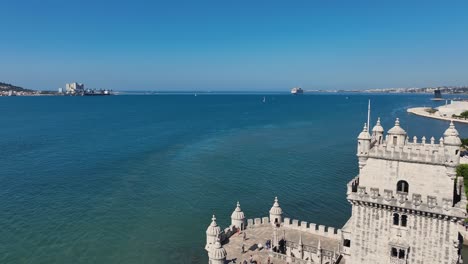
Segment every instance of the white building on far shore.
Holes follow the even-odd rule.
[[[84,92],[84,84],[75,82],[71,83],[67,83],[66,86],[66,92],[72,94],[78,93],[80,92]]]

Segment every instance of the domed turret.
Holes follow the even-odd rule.
[[[209,259],[209,263],[212,264],[225,264],[227,253],[226,251],[218,240],[217,240],[208,252]]]
[[[454,167],[458,165],[460,160],[460,152],[459,154],[461,143],[461,139],[459,138],[459,134],[454,125],[452,120],[449,127],[444,133],[443,142],[445,150],[446,164],[450,166]],[[454,174],[453,171],[452,174]]]
[[[405,143],[407,134],[405,130],[400,127],[400,125],[399,118],[396,118],[395,124],[387,133],[389,142],[387,142],[387,145],[395,145],[395,146],[399,145],[404,145]]]
[[[245,217],[240,207],[240,203],[238,202],[237,201],[237,205],[231,216],[231,225],[232,225],[242,230],[245,228]]]
[[[363,131],[359,134],[358,139],[365,140],[369,139],[370,141],[371,137],[369,133],[367,128],[367,124],[365,122],[364,126]]]
[[[359,134],[358,139],[357,155],[359,160],[359,168],[362,169],[365,165],[368,158],[368,154],[370,149],[371,137],[369,133],[368,132],[367,126],[368,125],[364,124],[363,131]]]
[[[215,243],[219,234],[220,234],[221,230],[221,229],[217,224],[215,215],[213,215],[211,224],[208,227],[206,231],[206,235],[207,241],[206,249],[209,250],[209,247]]]
[[[278,225],[282,223],[282,210],[278,202],[278,200],[276,196],[272,207],[269,212],[270,214],[270,223],[272,223],[272,225]]]
[[[460,140],[458,131],[455,128],[455,127],[452,120],[449,127],[444,133],[444,144],[446,145],[461,146],[461,140]]]
[[[384,129],[381,125],[380,121],[380,117],[379,117],[375,126],[373,127],[372,132],[372,137],[376,142],[376,144],[382,144],[383,139]]]

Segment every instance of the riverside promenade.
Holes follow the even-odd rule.
[[[457,122],[462,123],[468,124],[468,120],[460,119],[449,117],[440,116],[438,113],[438,112],[432,114],[426,111],[427,110],[432,108],[429,107],[414,107],[416,108],[411,108],[407,109],[407,112],[413,114],[425,117],[442,120],[449,121]]]

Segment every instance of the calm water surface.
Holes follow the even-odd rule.
[[[372,124],[380,115],[385,129],[392,127],[396,116],[410,136],[440,137],[449,124],[445,121],[431,120],[406,114],[406,107],[437,104],[430,101],[428,95],[370,95],[346,94],[292,96],[279,94],[266,94],[266,103],[262,103],[263,95],[188,95],[120,96],[104,97],[0,97],[0,263],[208,263],[204,247],[206,228],[213,213],[217,215],[219,225],[228,226],[237,199],[248,218],[267,216],[275,195],[279,197],[280,203],[286,215],[310,222],[341,227],[350,215],[350,206],[345,198],[346,183],[357,174],[356,138],[367,118],[367,100],[371,97],[373,105]],[[457,124],[461,136],[468,137],[468,126]]]

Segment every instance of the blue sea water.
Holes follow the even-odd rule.
[[[208,263],[204,249],[206,227],[210,224],[211,215],[215,213],[221,226],[227,226],[237,200],[248,218],[266,216],[276,195],[286,215],[306,221],[340,228],[350,216],[350,206],[346,200],[346,183],[357,174],[356,138],[367,119],[367,100],[372,99],[372,125],[380,115],[385,130],[391,128],[397,116],[410,136],[441,137],[449,122],[423,118],[405,113],[408,107],[442,104],[428,100],[430,95],[309,94],[300,97],[283,94],[200,94],[196,97],[190,94],[178,95],[165,94],[145,96],[75,97],[0,97],[0,263]],[[461,136],[468,137],[468,125],[456,124]]]

